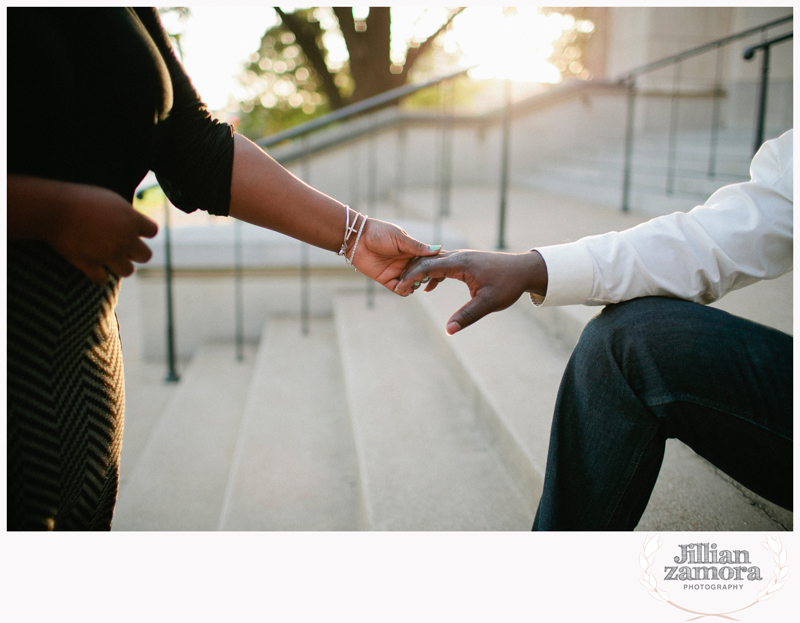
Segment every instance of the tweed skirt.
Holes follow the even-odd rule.
[[[85,275],[44,243],[24,241],[8,243],[7,328],[7,464],[7,525],[9,530],[110,530],[117,493],[124,414],[124,378],[118,326],[114,311],[120,282],[113,274],[105,286],[94,285]]]

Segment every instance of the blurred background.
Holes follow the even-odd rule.
[[[750,160],[762,142],[793,127],[792,7],[305,7],[194,7],[159,9],[178,54],[212,113],[257,143],[298,177],[369,216],[397,223],[423,242],[488,250],[520,251],[632,226],[660,214],[693,209],[721,186],[747,180]],[[529,529],[539,496],[552,409],[561,372],[583,326],[597,310],[583,307],[539,310],[524,301],[450,339],[444,337],[445,319],[469,298],[463,283],[448,284],[405,301],[379,290],[336,256],[268,231],[197,212],[188,215],[171,209],[151,173],[141,186],[135,205],[161,224],[152,260],[123,283],[118,310],[125,355],[127,403],[123,472],[115,529]],[[670,444],[664,469],[640,529],[791,529],[792,516],[740,487],[680,444]],[[714,305],[792,333],[792,274],[729,295]],[[425,405],[400,390],[413,386]]]

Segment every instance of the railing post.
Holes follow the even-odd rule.
[[[452,184],[452,135],[453,113],[453,84],[449,81],[441,83],[443,108],[442,123],[442,165],[440,185],[440,213],[443,218],[450,215],[450,199]],[[441,238],[435,242],[441,245]]]
[[[497,249],[502,250],[506,248],[505,237],[505,233],[507,202],[509,171],[510,149],[510,130],[512,95],[512,84],[510,79],[506,79],[504,87],[504,106],[502,136],[501,170],[498,238]]]
[[[447,97],[445,91],[447,82],[441,82],[437,87],[437,111],[441,113],[440,136],[438,155],[439,201],[438,208],[434,207],[435,213],[433,242],[441,245],[442,239],[443,218],[449,214],[450,170],[450,157],[448,141],[448,108]]]
[[[681,61],[679,60],[673,64],[673,85],[670,109],[671,109],[670,124],[668,142],[668,155],[666,185],[666,194],[671,195],[674,193],[674,175],[676,152],[679,98],[680,74]]]
[[[717,143],[720,122],[721,94],[722,88],[721,84],[722,80],[722,45],[718,45],[717,49],[715,79],[712,109],[712,122],[709,151],[709,159],[707,175],[712,178],[715,176]]]
[[[370,117],[370,129],[368,141],[368,176],[367,199],[370,212],[374,218],[377,209],[377,188],[378,168],[377,148],[376,129],[377,121],[376,114],[374,111]],[[366,304],[368,308],[374,307],[375,295],[375,282],[368,277],[365,277],[367,281],[366,286]]]
[[[626,115],[626,127],[623,178],[622,203],[621,208],[623,212],[628,212],[630,208],[630,194],[632,162],[634,123],[635,99],[635,78],[631,77],[628,80],[628,89]]]
[[[759,90],[758,99],[758,108],[756,122],[756,131],[753,150],[754,155],[760,148],[763,142],[767,99],[768,81],[770,50],[770,46],[766,44],[763,48]]]
[[[166,329],[167,345],[167,364],[168,370],[165,382],[176,382],[180,380],[180,377],[176,370],[174,339],[172,278],[171,244],[170,225],[170,214],[169,203],[165,195],[164,201],[165,219],[164,233],[165,237],[165,273],[166,295],[166,305],[167,325]]]
[[[406,131],[405,124],[401,121],[398,126],[397,141],[396,176],[395,177],[395,209],[398,214],[405,216],[405,210],[403,202],[403,195],[405,176]]]
[[[374,111],[370,116],[370,125],[368,140],[368,169],[367,192],[367,197],[370,213],[374,216],[377,210],[378,166],[376,129],[377,123],[376,114]]]
[[[303,335],[308,335],[310,330],[310,286],[309,245],[304,242],[301,245],[301,260],[300,267],[301,295],[301,331]]]
[[[309,278],[310,269],[309,264],[309,246],[306,242],[301,242],[300,280],[301,310],[301,331],[303,335],[308,335],[310,322],[309,318],[310,314]],[[304,153],[302,163],[302,177],[304,182],[310,186],[309,140],[307,136],[303,138],[303,147]]]
[[[242,244],[242,222],[238,220],[234,220],[234,274],[235,318],[236,350],[236,359],[241,362],[244,358],[243,313],[243,288],[242,279],[243,275]]]
[[[349,202],[351,207],[357,211],[361,212],[360,199],[360,166],[359,149],[358,140],[351,145],[350,154],[350,198]]]
[[[755,54],[758,49],[763,49],[759,94],[759,101],[757,115],[757,126],[753,153],[755,154],[760,148],[762,144],[765,130],[765,121],[767,98],[769,67],[769,62],[770,46],[787,40],[793,38],[793,31],[770,40],[750,47],[744,50],[743,58],[748,61],[754,58]]]

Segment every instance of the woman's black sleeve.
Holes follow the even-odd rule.
[[[233,128],[214,119],[200,98],[181,64],[175,56],[167,34],[162,27],[156,8],[136,9],[137,14],[152,37],[166,64],[172,81],[173,105],[166,119],[157,123],[154,143],[149,165],[171,202],[185,213],[200,209],[216,215],[228,215],[234,150]]]

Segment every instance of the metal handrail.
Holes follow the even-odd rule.
[[[635,107],[636,87],[636,80],[639,76],[672,65],[674,69],[670,109],[670,122],[666,190],[668,195],[673,193],[678,111],[680,74],[680,63],[685,60],[713,50],[717,50],[717,63],[715,83],[713,91],[713,106],[709,161],[707,173],[710,178],[715,175],[715,164],[717,137],[719,129],[719,98],[721,94],[721,51],[724,46],[759,32],[763,33],[772,28],[793,20],[793,14],[765,23],[638,67],[619,76],[619,83],[626,85],[629,91],[626,115],[627,119],[626,126],[622,197],[622,212],[629,211],[634,126],[633,119]],[[755,141],[757,150],[763,140],[763,129],[765,105],[761,105]],[[763,42],[746,50],[752,56],[757,49],[764,48],[764,67],[768,69],[768,58],[769,42]],[[766,101],[766,74],[762,73],[762,84],[760,99]],[[773,44],[792,37],[791,33],[776,38]]]
[[[348,129],[346,133],[300,147],[287,153],[271,152],[272,157],[281,164],[285,165],[372,134],[398,126],[402,127],[410,123],[440,126],[446,123],[452,127],[461,126],[476,126],[485,127],[504,123],[507,105],[506,102],[497,108],[475,114],[456,114],[452,112],[402,112],[380,119],[376,119],[364,127]],[[573,81],[550,87],[547,91],[510,103],[512,117],[541,108],[545,108],[565,100],[576,97],[586,91],[607,90],[618,90],[625,87],[616,80],[597,79],[589,81]]]
[[[788,33],[768,41],[746,48],[743,54],[743,59],[748,60],[753,59],[757,50],[763,50],[762,60],[761,77],[759,89],[759,104],[756,121],[757,127],[754,143],[753,154],[757,152],[763,142],[766,107],[767,92],[769,69],[770,48],[774,45],[789,39],[793,37],[793,33]]]
[[[301,148],[278,160],[284,164],[300,158],[304,159],[304,176],[308,177],[308,156],[367,135],[373,137],[378,132],[393,126],[398,126],[398,167],[400,167],[400,150],[404,143],[404,129],[408,121],[442,125],[442,192],[439,215],[449,209],[449,199],[444,193],[449,191],[449,171],[443,170],[453,164],[446,150],[452,149],[452,130],[455,125],[467,124],[492,125],[499,123],[503,126],[504,139],[501,170],[501,201],[498,248],[504,247],[505,191],[508,181],[508,125],[512,117],[542,107],[548,107],[592,89],[628,88],[628,112],[625,133],[625,169],[623,177],[623,210],[627,210],[631,178],[630,157],[632,152],[634,127],[633,117],[636,77],[717,48],[717,82],[714,89],[714,120],[712,124],[712,152],[709,162],[709,176],[713,175],[714,144],[718,115],[717,100],[722,91],[720,84],[721,67],[719,49],[732,42],[790,21],[794,16],[787,16],[642,66],[625,73],[613,80],[574,81],[553,87],[544,92],[513,103],[507,93],[505,104],[497,109],[477,115],[455,115],[453,110],[422,114],[397,114],[383,119],[374,116],[365,127],[352,129],[343,135],[311,145],[308,137],[311,133],[363,114],[372,112],[424,89],[444,83],[468,72],[471,67],[419,84],[407,85],[343,108],[303,124],[256,141],[263,148],[272,147],[289,140],[303,137]],[[242,254],[239,247],[235,252],[237,354],[241,358],[243,341]],[[308,332],[308,249],[303,249],[301,261],[301,298],[303,333]],[[769,46],[792,37],[791,33],[747,48],[751,58],[759,48],[764,50],[767,64]],[[373,176],[366,200],[375,202],[375,181]],[[673,103],[677,104],[677,78],[673,86]],[[398,196],[403,183],[399,172],[396,181]],[[372,302],[372,288],[367,287],[368,305]],[[236,244],[241,245],[241,236],[237,235]],[[357,201],[357,184],[353,194]],[[175,363],[170,363],[171,375]],[[172,322],[168,321],[170,335]],[[375,162],[374,153],[369,161]]]
[[[793,15],[789,15],[731,35],[713,41],[665,58],[646,64],[624,73],[618,78],[622,82],[626,82],[636,76],[644,73],[648,73],[655,70],[700,54],[727,44],[734,41],[793,20]]]
[[[270,147],[284,141],[300,137],[338,122],[346,120],[358,115],[375,110],[381,107],[405,98],[414,93],[462,75],[469,71],[474,67],[468,67],[444,76],[429,80],[422,83],[405,85],[350,105],[294,127],[255,141],[262,148]]]

